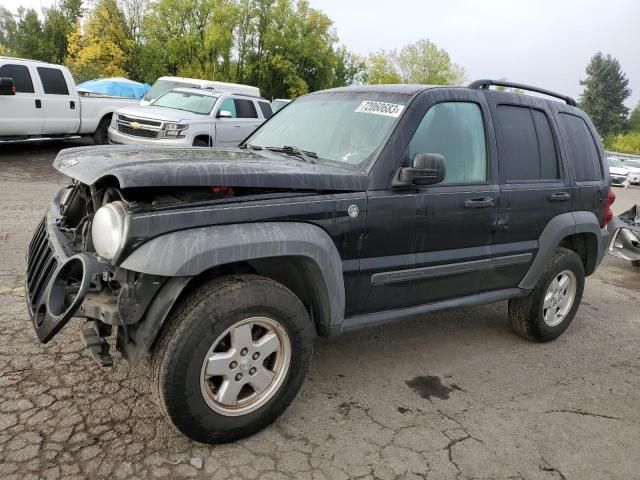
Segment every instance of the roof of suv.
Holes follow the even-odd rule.
[[[177,92],[195,94],[205,96],[215,97],[223,95],[230,95],[236,97],[244,97],[257,100],[264,100],[264,98],[246,94],[240,93],[232,93],[224,91],[204,89],[192,87],[177,87],[164,93]]]
[[[432,88],[444,87],[453,88],[460,88],[442,85],[405,84],[384,84],[382,85],[353,85],[344,87],[340,87],[321,91],[316,93],[333,92],[337,93],[344,92],[371,92],[394,93],[410,95],[414,95],[422,91]]]

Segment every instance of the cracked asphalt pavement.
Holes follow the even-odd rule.
[[[147,381],[151,374],[147,361],[133,369],[116,353],[116,367],[102,370],[84,353],[78,333],[79,320],[72,320],[50,344],[40,344],[31,328],[23,298],[24,249],[53,192],[66,181],[49,166],[58,150],[77,142],[0,146],[0,479],[106,478],[309,479],[449,479],[640,479],[640,269],[610,257],[587,282],[583,303],[572,325],[559,340],[546,344],[532,344],[511,333],[505,303],[433,314],[423,318],[316,341],[313,365],[300,394],[277,423],[249,439],[222,446],[206,446],[189,441],[167,425],[154,404]],[[640,187],[618,190],[617,213],[640,201]]]

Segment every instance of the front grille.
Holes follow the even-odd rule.
[[[45,219],[43,219],[38,226],[29,246],[28,251],[26,280],[28,300],[32,310],[36,308],[44,291],[50,280],[57,266],[57,262],[46,231]]]
[[[129,126],[118,123],[118,131],[127,135],[138,137],[147,138],[158,138],[158,131],[143,129],[145,128],[133,128]]]
[[[125,116],[127,115],[118,114],[118,120],[125,122],[130,122],[128,123],[135,122],[139,123],[142,125],[146,125],[158,127],[162,126],[160,121],[156,121],[145,119],[133,117]]]

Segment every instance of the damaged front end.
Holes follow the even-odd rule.
[[[147,350],[148,340],[141,344],[140,339],[158,333],[141,331],[138,324],[148,312],[149,306],[160,290],[170,283],[173,294],[159,302],[153,313],[157,315],[166,315],[180,291],[189,279],[172,279],[125,270],[114,265],[113,258],[108,260],[97,253],[91,233],[93,219],[100,208],[124,200],[118,188],[105,185],[96,189],[77,182],[58,193],[51,202],[45,216],[37,227],[26,253],[25,296],[35,332],[41,342],[48,343],[73,317],[86,318],[89,324],[80,331],[86,347],[93,359],[103,366],[113,365],[106,337],[111,335],[113,326],[118,326],[117,347],[128,360],[135,364]]]
[[[612,234],[608,249],[608,254],[630,261],[636,266],[640,266],[640,205],[636,205],[627,211],[616,217],[612,221],[609,225],[609,230]]]

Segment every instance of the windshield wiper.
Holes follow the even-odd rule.
[[[317,153],[309,151],[302,150],[295,146],[290,145],[286,145],[282,147],[264,147],[268,150],[276,152],[281,152],[287,154],[296,156],[304,160],[305,162],[313,164],[317,163],[315,159],[319,158],[318,157]]]

